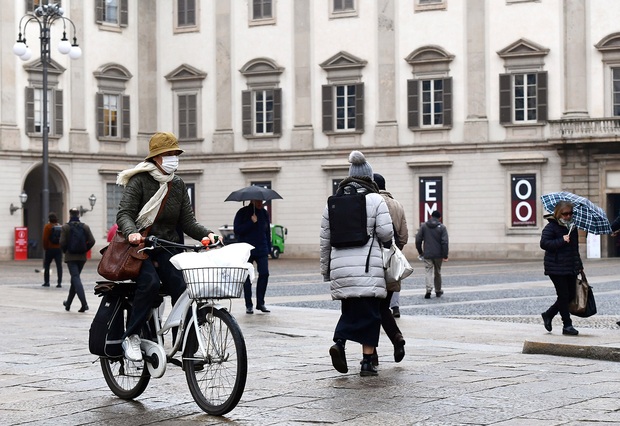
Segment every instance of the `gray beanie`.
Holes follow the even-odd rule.
[[[349,176],[354,177],[367,177],[371,179],[373,178],[373,172],[372,168],[365,158],[363,154],[359,151],[352,151],[349,156],[349,161],[351,164],[349,171]]]

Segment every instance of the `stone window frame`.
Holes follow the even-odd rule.
[[[114,63],[109,63],[102,66],[93,73],[97,82],[96,103],[96,133],[98,141],[128,142],[131,136],[130,109],[130,96],[125,94],[128,81],[134,76],[122,65]],[[103,99],[104,95],[114,95],[119,96],[120,103],[119,112],[118,136],[113,137],[109,136],[103,136]]]
[[[179,2],[177,1],[174,2],[173,11],[173,33],[178,34],[194,32],[200,32],[200,0],[185,0],[186,4],[183,6],[186,6],[188,1],[193,1],[194,9],[194,22],[189,24],[179,24],[179,19],[182,15],[179,9]]]
[[[447,10],[447,0],[414,0],[414,13],[443,10]]]
[[[277,23],[276,18],[276,12],[277,0],[267,0],[271,2],[271,16],[267,17],[254,18],[254,12],[253,8],[254,4],[254,0],[248,0],[248,20],[249,26],[253,26],[274,25]]]
[[[278,65],[276,61],[265,57],[260,57],[249,61],[238,71],[245,77],[246,81],[247,89],[242,91],[242,133],[244,138],[249,139],[270,139],[282,137],[282,89],[279,87],[280,83],[280,76],[284,72],[284,68]],[[255,134],[255,112],[254,91],[269,91],[273,91],[273,99],[274,103],[273,108],[273,132],[266,134]]]
[[[521,127],[544,126],[548,120],[548,75],[544,68],[545,64],[544,59],[550,50],[532,41],[521,38],[496,53],[503,59],[505,71],[499,75],[499,120],[501,125],[505,127]],[[514,76],[523,74],[537,74],[537,116],[536,121],[516,122],[514,118]]]
[[[345,0],[328,0],[329,8],[329,18],[332,19],[348,18],[355,17],[359,17],[359,9],[360,5],[357,0],[350,0],[353,4],[351,8],[346,8]],[[340,11],[337,7],[336,2],[341,2],[343,6]]]
[[[128,27],[128,4],[129,0],[118,0],[118,13],[117,22],[111,22],[104,19],[104,13],[106,0],[95,0],[94,4],[95,6],[95,20],[98,25],[100,29],[111,30],[115,30],[119,31],[123,28]]]
[[[63,91],[58,88],[59,84],[59,77],[64,73],[65,68],[51,58],[48,67],[48,80],[47,84],[48,92],[48,107],[49,125],[48,137],[54,139],[58,139],[64,134],[64,116]],[[35,131],[35,121],[34,117],[35,105],[34,106],[35,92],[37,89],[42,91],[43,87],[43,62],[39,59],[23,67],[28,74],[28,85],[25,89],[25,130],[28,137],[39,138],[43,136],[43,131]],[[42,112],[42,107],[38,109]]]
[[[415,50],[408,55],[404,60],[411,66],[412,70],[413,79],[407,80],[407,108],[408,126],[410,130],[415,131],[446,129],[451,129],[453,121],[452,115],[453,109],[453,94],[452,77],[450,77],[450,64],[455,56],[449,53],[440,46],[431,45],[421,47]],[[422,117],[420,87],[423,80],[439,80],[443,80],[443,124],[439,125],[421,125]]]
[[[340,51],[319,65],[326,73],[327,84],[322,86],[322,94],[321,98],[322,106],[322,130],[326,135],[331,136],[346,134],[354,134],[361,135],[364,131],[365,114],[364,101],[364,84],[362,80],[362,69],[367,65],[367,61],[357,57],[345,51]],[[336,130],[336,115],[334,98],[337,86],[342,86],[345,85],[356,85],[355,104],[355,130]]]
[[[174,132],[181,142],[201,142],[205,139],[202,135],[202,93],[203,81],[207,78],[207,73],[196,68],[188,64],[182,64],[163,77],[170,83],[173,96],[173,102],[172,111]],[[190,131],[188,135],[181,131],[181,118],[180,103],[179,98],[182,96],[194,96],[196,101],[195,122],[192,124],[190,119],[184,124],[191,128],[193,124],[195,128],[193,133]]]
[[[601,61],[603,65],[603,74],[604,78],[603,82],[604,98],[604,112],[606,117],[617,117],[613,111],[614,98],[613,75],[613,69],[620,69],[620,32],[615,32],[604,37],[594,46],[601,53]]]

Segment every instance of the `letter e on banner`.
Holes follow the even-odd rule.
[[[511,175],[511,227],[536,226],[537,222],[537,209],[536,186],[536,174],[521,174],[517,175]]]

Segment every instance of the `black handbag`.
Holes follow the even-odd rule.
[[[575,297],[569,305],[569,312],[573,315],[585,318],[592,316],[597,313],[596,304],[593,293],[592,288],[588,283],[584,272],[582,271],[576,280],[576,288]]]

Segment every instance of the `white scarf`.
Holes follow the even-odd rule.
[[[151,162],[141,162],[133,168],[124,170],[118,174],[116,184],[126,186],[131,177],[139,173],[148,172],[155,180],[159,182],[160,186],[158,190],[146,204],[141,209],[136,220],[136,225],[140,231],[152,225],[158,213],[160,206],[166,195],[168,190],[168,184],[174,177],[174,173],[167,175],[163,173]]]

